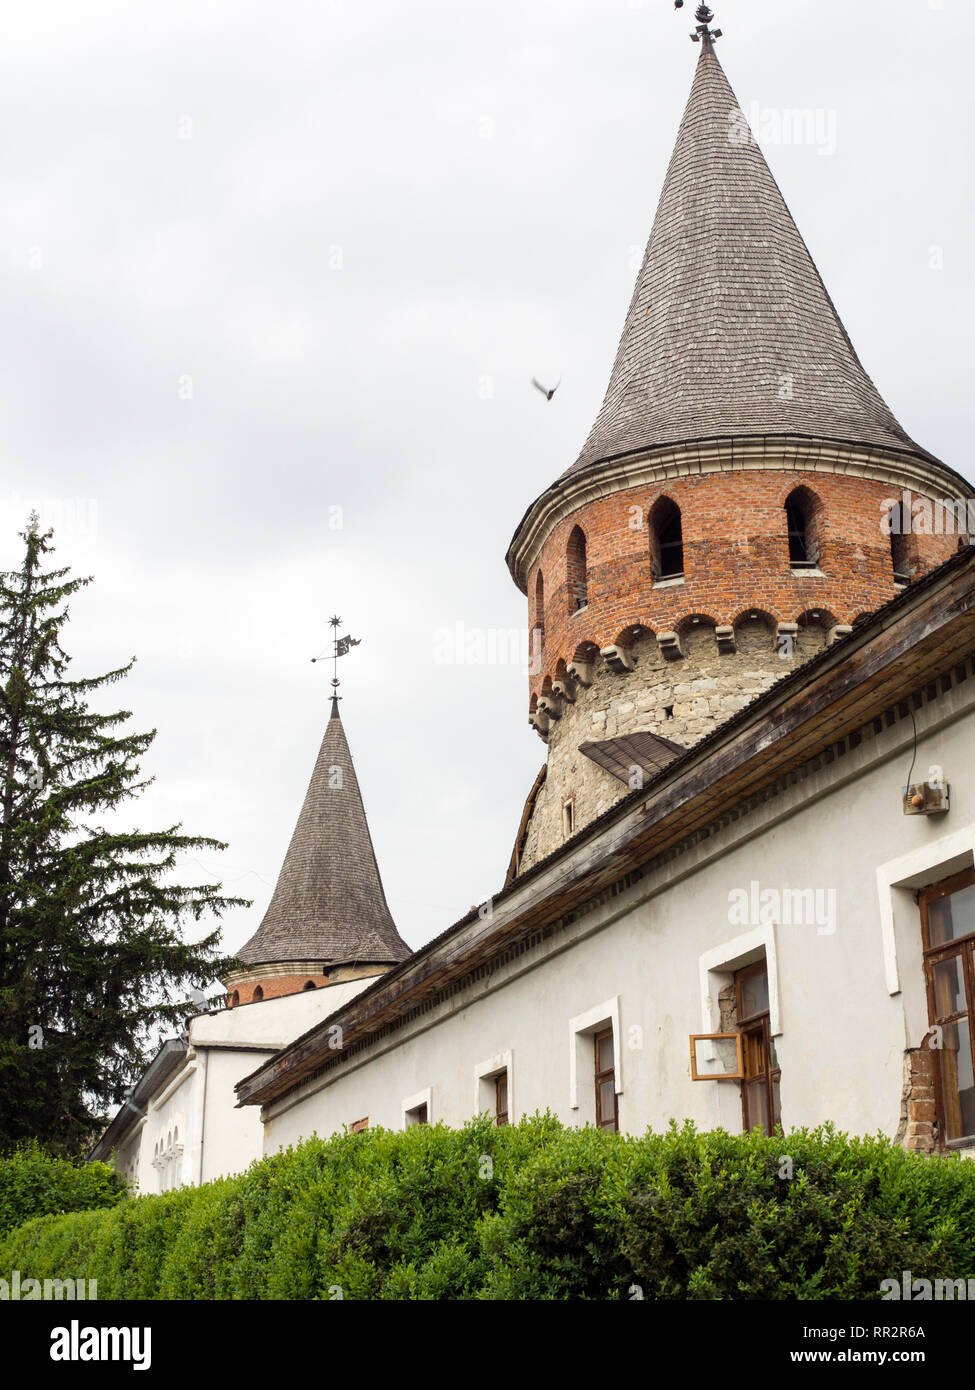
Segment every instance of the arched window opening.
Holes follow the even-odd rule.
[[[897,584],[908,585],[912,579],[909,548],[909,518],[906,524],[904,503],[897,502],[889,510],[890,548],[894,579]]]
[[[252,997],[252,1002],[258,1002],[263,1001],[264,995],[262,986],[258,985],[254,989]]]
[[[316,989],[316,985],[313,981],[309,980],[304,984],[303,989],[305,991],[314,990]]]
[[[568,608],[570,615],[588,606],[587,560],[587,544],[585,535],[581,528],[576,526],[570,535],[567,550],[567,572]]]
[[[542,572],[540,569],[536,577],[535,591],[534,627],[544,634],[544,581]]]
[[[793,490],[787,499],[785,505],[786,514],[790,567],[796,569],[818,567],[820,556],[818,517],[819,507],[817,500],[807,488],[801,487]]]
[[[684,555],[681,510],[670,498],[665,497],[658,500],[651,512],[649,530],[652,577],[655,581],[684,577]]]

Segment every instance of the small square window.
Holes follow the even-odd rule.
[[[430,1087],[404,1099],[402,1103],[402,1122],[404,1128],[420,1125],[426,1125],[430,1123],[432,1110],[432,1092]]]

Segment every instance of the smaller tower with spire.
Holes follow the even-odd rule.
[[[333,618],[334,642],[331,712],[305,798],[269,905],[259,929],[236,954],[248,969],[229,973],[224,980],[231,1006],[384,973],[412,954],[398,932],[387,903],[352,758],[339,711],[337,660],[359,641],[337,635],[341,618]]]

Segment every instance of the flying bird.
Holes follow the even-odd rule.
[[[551,401],[561,381],[561,376],[553,388],[547,388],[540,383],[534,376],[532,382],[533,386],[546,396],[547,400]]]

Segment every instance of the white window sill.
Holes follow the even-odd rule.
[[[825,573],[817,567],[800,567],[791,569],[792,577],[799,578],[814,577],[812,578],[826,577]]]
[[[655,580],[652,587],[656,590],[666,588],[683,586],[685,583],[685,575],[681,575]]]

